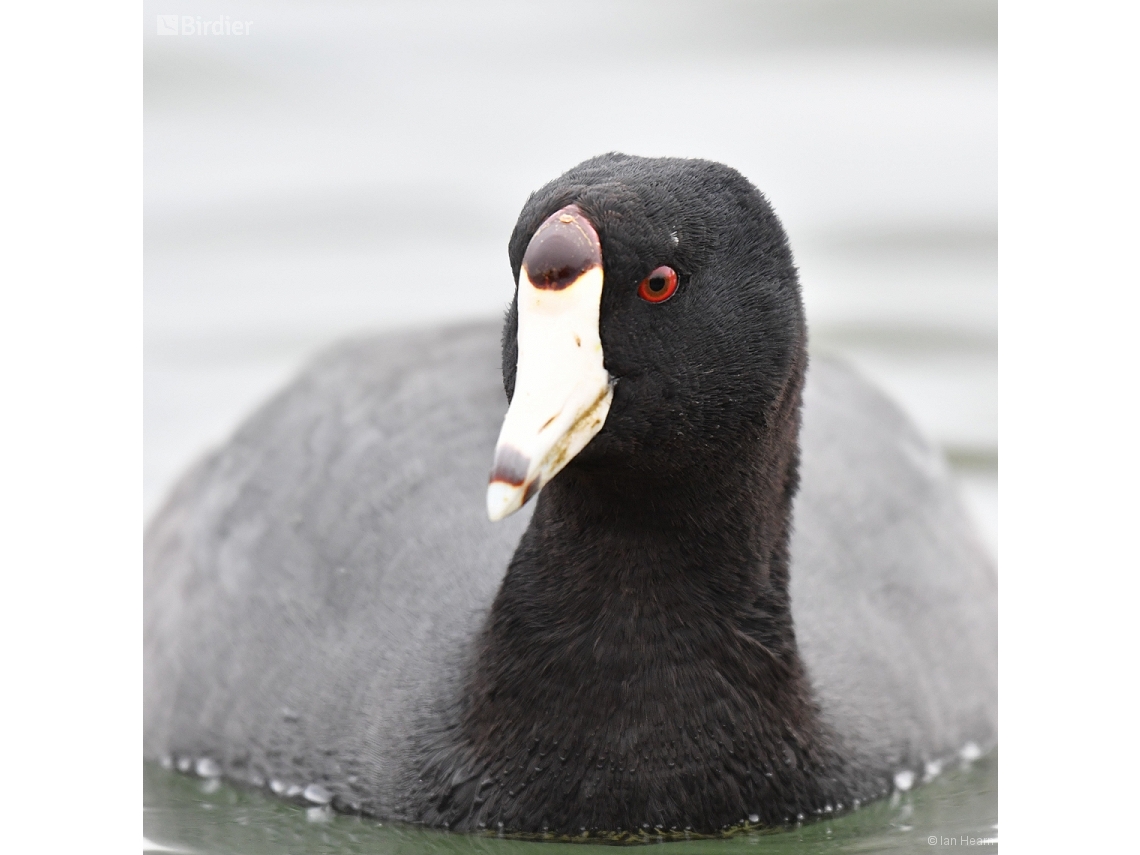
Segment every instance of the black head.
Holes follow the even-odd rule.
[[[615,380],[613,402],[603,428],[570,466],[626,466],[663,473],[709,464],[765,429],[775,404],[804,364],[805,337],[802,306],[796,272],[785,232],[768,202],[739,172],[721,164],[708,161],[605,154],[580,164],[531,195],[511,236],[509,252],[516,285],[524,255],[538,227],[553,213],[574,204],[596,229],[601,244],[604,280],[599,322],[605,367]],[[517,287],[503,334],[503,376],[508,399],[513,397],[517,356]],[[677,272],[677,290],[664,302],[651,301],[638,285],[662,265]]]

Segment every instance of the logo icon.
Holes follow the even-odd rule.
[[[157,15],[157,35],[179,35],[179,15]]]

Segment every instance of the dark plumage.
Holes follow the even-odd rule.
[[[505,402],[495,389],[495,331],[482,325],[347,343],[320,359],[184,480],[148,529],[146,580],[146,754],[210,757],[232,778],[324,785],[340,808],[447,827],[572,835],[657,828],[713,832],[746,821],[775,825],[884,794],[896,773],[996,739],[995,579],[938,458],[894,407],[852,373],[824,361],[807,368],[805,328],[796,274],[786,237],[768,203],[742,176],[718,163],[605,156],[585,162],[531,196],[509,241],[515,279],[534,230],[554,212],[574,203],[598,230],[604,267],[600,335],[614,396],[602,431],[540,492],[533,513],[489,524],[481,496]],[[638,300],[637,283],[661,264],[676,269],[681,286],[666,303]],[[517,299],[503,328],[500,364],[508,399],[515,393]]]

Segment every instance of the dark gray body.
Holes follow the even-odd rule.
[[[459,668],[487,612],[530,515],[529,508],[499,524],[486,520],[484,501],[488,467],[506,404],[500,376],[499,326],[481,324],[346,343],[326,354],[242,426],[230,442],[187,475],[147,530],[145,568],[145,752],[148,757],[210,757],[231,778],[329,788],[340,807],[360,808],[394,819],[416,813],[405,796],[420,767],[414,743],[459,689]],[[921,763],[951,756],[969,741],[985,749],[996,742],[996,578],[939,458],[892,403],[847,369],[818,359],[807,370],[802,435],[801,486],[794,510],[791,591],[797,638],[826,718],[855,754],[878,770],[922,770]]]

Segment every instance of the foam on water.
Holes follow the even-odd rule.
[[[308,801],[318,805],[328,805],[331,801],[334,795],[327,789],[319,784],[310,784],[303,790],[303,797]]]
[[[969,763],[978,759],[982,756],[982,752],[979,746],[975,743],[971,741],[962,746],[959,752],[959,756],[964,762]]]

